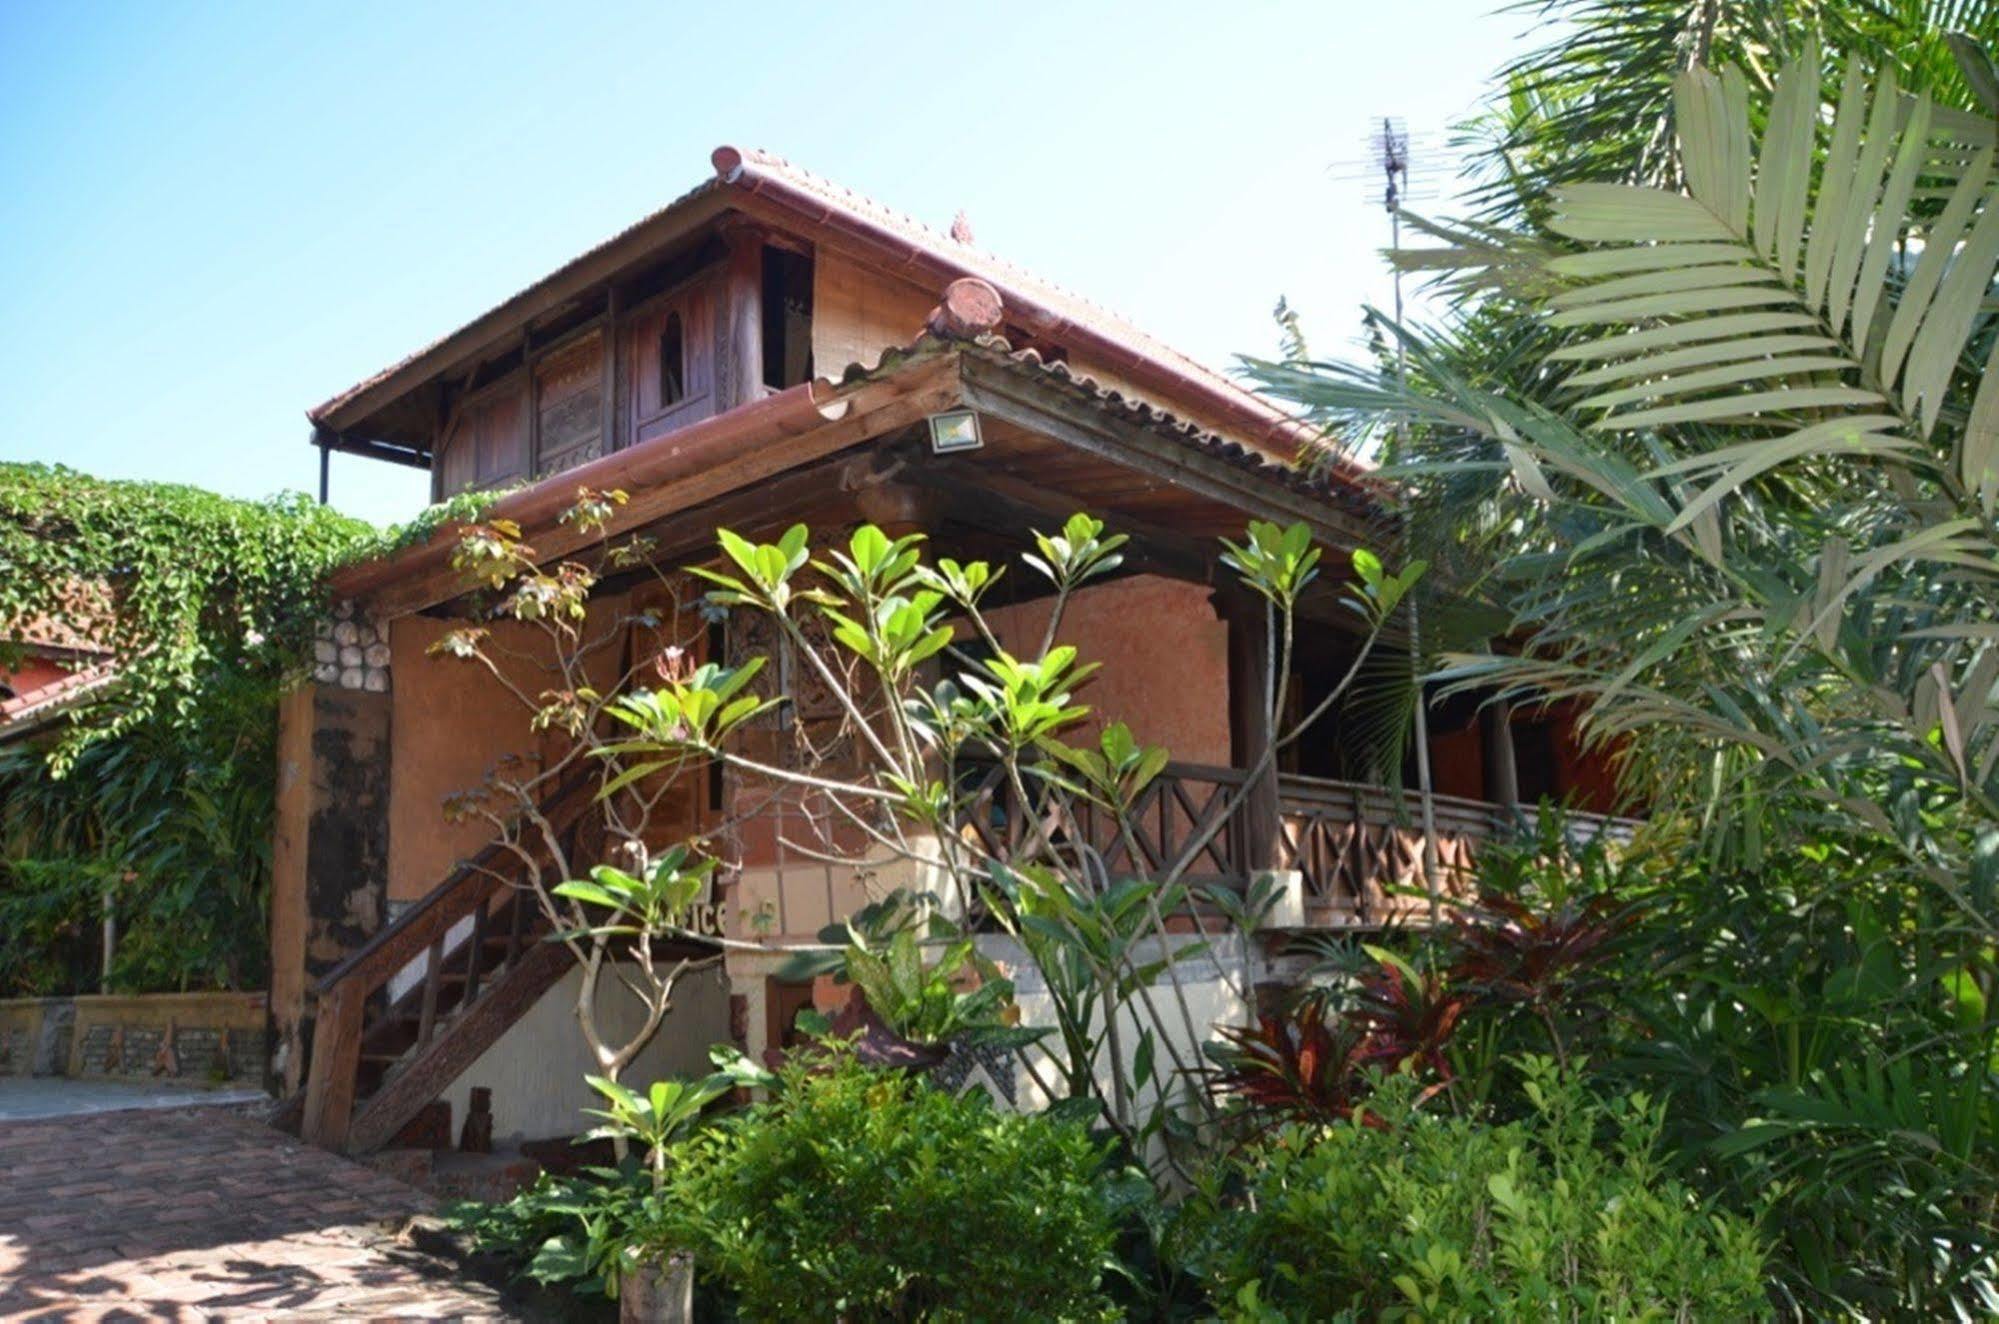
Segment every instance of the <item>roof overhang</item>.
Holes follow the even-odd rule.
[[[428,465],[419,447],[371,436],[367,424],[375,414],[440,374],[455,372],[516,342],[522,327],[590,295],[735,209],[808,241],[829,245],[871,266],[938,288],[966,275],[989,282],[1001,294],[1011,319],[1034,334],[1069,348],[1078,359],[1117,374],[1162,405],[1201,417],[1203,422],[1281,457],[1295,457],[1317,433],[1238,384],[1066,291],[769,154],[724,146],[711,156],[716,175],[665,208],[574,260],[449,336],[309,411],[317,441],[344,449],[376,449],[381,457]],[[1364,463],[1340,456],[1332,461],[1344,480],[1364,484],[1368,470]]]
[[[1254,517],[1305,522],[1319,539],[1347,549],[1379,536],[1366,504],[1347,488],[1273,462],[1240,445],[1031,355],[1011,353],[1004,342],[954,343],[925,336],[908,350],[888,352],[872,370],[855,369],[839,384],[822,381],[801,385],[548,478],[500,498],[483,518],[512,520],[543,563],[718,501],[915,425],[934,414],[965,405],[1124,468],[1143,470],[1153,482]],[[463,525],[438,528],[423,542],[337,572],[329,585],[337,596],[365,600],[378,615],[394,618],[459,597],[467,585],[450,563]],[[604,528],[585,535],[561,520],[581,489],[625,491],[628,497]],[[699,540],[712,543],[712,527]]]
[[[117,669],[109,663],[100,663],[0,702],[0,745],[40,732],[84,704],[102,698],[119,677]]]
[[[729,199],[714,181],[707,181],[671,204],[582,255],[452,333],[307,411],[318,441],[325,440],[342,450],[413,449],[367,436],[367,424],[374,414],[438,375],[453,372],[518,340],[521,328],[584,297],[679,242],[698,233],[727,209]],[[430,458],[397,454],[374,456],[427,465]]]

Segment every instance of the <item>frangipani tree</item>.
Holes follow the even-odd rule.
[[[968,929],[985,926],[1014,938],[1049,990],[1055,1027],[1000,1035],[1043,1092],[1176,1167],[1173,1144],[1214,1112],[1197,1046],[1213,1032],[1195,1011],[1181,972],[1233,924],[1253,925],[1268,895],[1196,894],[1188,870],[1248,792],[1240,787],[1192,833],[1176,858],[1154,863],[1133,845],[1136,807],[1169,758],[1115,720],[1086,742],[1070,742],[1091,714],[1081,691],[1100,664],[1061,640],[1076,590],[1118,568],[1124,540],[1091,516],[1075,515],[1056,534],[1036,534],[1021,562],[1048,582],[1051,616],[1033,652],[1006,649],[982,604],[1006,567],[925,556],[922,535],[892,537],[870,524],[816,555],[803,525],[761,544],[722,530],[719,562],[699,569],[718,608],[765,617],[792,657],[790,672],[818,678],[835,705],[838,733],[800,741],[786,759],[758,758],[743,739],[763,705],[792,695],[755,696],[751,682],[770,671],[762,657],[702,667],[612,700],[605,712],[630,735],[602,752],[622,760],[627,781],[714,759],[748,782],[811,797],[827,830],[783,843],[803,859],[914,861],[936,879],[945,905],[927,913],[925,932],[938,962],[963,961]],[[1321,554],[1304,527],[1252,522],[1242,544],[1225,544],[1221,557],[1268,606],[1275,625],[1266,696],[1273,728],[1287,710],[1286,680],[1298,600],[1319,577]],[[1356,554],[1349,601],[1368,651],[1422,572],[1420,564],[1392,574],[1371,554]],[[981,809],[972,768],[995,768],[1025,816],[1026,848],[1001,859],[965,829]],[[930,1022],[921,1003],[940,988],[919,969],[904,969],[898,979],[861,979],[887,998],[912,989],[910,1008],[876,1007],[886,1019]],[[1293,738],[1332,707],[1353,671],[1280,740]],[[904,931],[883,940],[893,962],[923,959]],[[1221,907],[1230,923],[1198,920],[1197,899]],[[1177,933],[1169,919],[1193,915],[1200,934]],[[1084,812],[1113,825],[1110,839],[1084,825]],[[1247,781],[1272,771],[1273,745]],[[1253,990],[1224,968],[1245,1003]]]
[[[515,708],[528,738],[542,741],[541,758],[504,758],[480,784],[449,798],[447,817],[486,824],[508,864],[507,878],[578,964],[575,1018],[607,1097],[616,1098],[620,1077],[657,1034],[684,976],[722,963],[717,935],[695,931],[695,905],[710,888],[717,862],[686,841],[665,840],[680,818],[673,811],[687,765],[632,767],[606,715],[612,702],[652,675],[690,669],[698,622],[680,609],[683,585],[651,563],[644,537],[599,546],[595,553],[545,566],[511,520],[489,519],[462,528],[452,562],[480,597],[479,623],[451,629],[430,646],[431,656],[480,668]],[[583,533],[597,533],[627,494],[582,490],[562,521]],[[596,593],[607,574],[639,579],[640,588],[611,599]],[[635,1022],[607,1005],[616,995],[629,995],[641,1011]],[[660,939],[695,938],[701,949],[663,952]]]

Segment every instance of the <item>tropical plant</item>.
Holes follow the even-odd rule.
[[[1382,1076],[1415,1080],[1415,1104],[1440,1097],[1461,1114],[1519,1110],[1498,1088],[1501,1068],[1519,1054],[1551,1052],[1559,1066],[1614,1043],[1603,1007],[1609,992],[1637,963],[1625,957],[1635,932],[1642,874],[1613,866],[1600,840],[1576,845],[1561,812],[1549,810],[1536,837],[1489,845],[1476,895],[1453,903],[1444,923],[1361,943],[1343,935],[1305,940],[1300,947],[1316,954],[1299,989],[1281,1006],[1263,1011],[1253,1026],[1225,1027],[1209,1050],[1214,1084],[1260,1126],[1347,1119],[1363,1108]]]
[[[905,928],[887,941],[886,950],[877,951],[855,942],[844,952],[844,973],[865,995],[869,1004],[897,1034],[918,1043],[941,1044],[972,1031],[995,1026],[1012,1001],[1012,983],[1002,978],[980,979],[974,969],[975,946],[969,938],[959,937],[943,946],[934,961],[924,962],[916,932]],[[968,980],[976,983],[969,990],[961,986]]]
[[[604,1077],[585,1077],[589,1086],[605,1099],[606,1108],[585,1110],[589,1115],[603,1119],[601,1124],[577,1139],[579,1143],[609,1138],[636,1145],[656,1191],[664,1186],[668,1147],[694,1129],[708,1106],[729,1092],[736,1084],[730,1076],[717,1074],[698,1081],[654,1080],[643,1094]]]
[[[1762,983],[1703,963],[1716,993],[1658,1003],[1655,1045],[1701,1055],[1718,1076],[1759,1082],[1703,1118],[1727,1176],[1793,1192],[1783,1273],[1802,1310],[1983,1311],[1992,1288],[1991,947],[1999,921],[1999,619],[1999,401],[1989,296],[1999,259],[1991,64],[1974,42],[1956,41],[1963,85],[1979,97],[1975,110],[1905,93],[1898,72],[1848,60],[1826,107],[1820,50],[1807,42],[1757,96],[1752,75],[1687,68],[1673,87],[1683,188],[1570,182],[1552,192],[1544,230],[1497,232],[1434,263],[1479,265],[1535,307],[1560,338],[1529,392],[1456,374],[1450,342],[1401,330],[1413,369],[1405,383],[1372,371],[1285,370],[1282,388],[1345,421],[1394,431],[1403,473],[1478,476],[1497,566],[1480,587],[1510,619],[1520,652],[1463,655],[1449,674],[1530,701],[1575,697],[1597,737],[1625,739],[1631,775],[1661,809],[1687,810],[1712,869],[1756,873],[1813,848],[1858,849],[1866,870],[1794,890],[1793,912],[1744,916],[1791,947],[1791,966],[1762,966]],[[1854,1000],[1853,971],[1890,970],[1912,995]],[[1879,933],[1866,960],[1827,966],[1846,931]],[[1823,1018],[1810,1000],[1834,993],[1852,1019]],[[1675,908],[1703,934],[1710,915]]]
[[[636,1229],[651,1226],[650,1204],[658,1199],[650,1180],[634,1161],[619,1168],[592,1168],[576,1174],[540,1173],[533,1182],[503,1201],[456,1201],[442,1207],[441,1216],[447,1224],[468,1236],[478,1251],[501,1262],[510,1274],[585,1298],[617,1298],[620,1279]]]
[[[1511,9],[1530,18],[1550,39],[1512,59],[1495,74],[1493,95],[1460,131],[1461,145],[1469,148],[1477,182],[1470,199],[1485,220],[1515,220],[1541,206],[1548,188],[1576,181],[1674,185],[1682,180],[1678,125],[1672,93],[1674,78],[1692,67],[1738,67],[1763,91],[1776,69],[1818,37],[1825,78],[1836,83],[1851,63],[1867,70],[1898,66],[1904,90],[1929,93],[1944,105],[1973,106],[1971,89],[1951,50],[1950,32],[1989,33],[1999,15],[1986,0],[1794,3],[1789,0],[1523,0]]]
[[[1520,657],[1462,657],[1454,676],[1504,685],[1518,698],[1584,697],[1593,729],[1605,737],[1666,724],[1684,738],[1643,742],[1654,774],[1697,775],[1721,797],[1803,791],[1905,844],[1908,859],[1982,926],[1977,843],[1995,824],[1995,722],[1986,701],[1999,654],[1991,645],[1999,445],[1985,418],[1999,408],[1999,390],[1980,370],[1993,336],[1979,305],[1993,277],[1999,217],[1985,208],[1994,122],[1903,96],[1892,77],[1848,72],[1819,165],[1817,58],[1810,52],[1780,72],[1754,160],[1746,79],[1691,69],[1676,84],[1689,193],[1619,184],[1574,184],[1557,192],[1550,230],[1584,247],[1564,252],[1535,235],[1462,257],[1489,265],[1494,252],[1571,286],[1546,302],[1551,324],[1613,332],[1555,350],[1556,363],[1583,365],[1560,412],[1458,382],[1434,345],[1409,337],[1432,390],[1418,392],[1369,374],[1290,370],[1286,389],[1327,409],[1412,419],[1433,463],[1509,476],[1521,535],[1493,580],[1529,646]],[[1913,204],[1925,192],[1944,204],[1932,223]]]
[[[1240,1102],[1243,1112],[1264,1129],[1289,1123],[1320,1124],[1351,1119],[1373,1091],[1366,1037],[1325,998],[1304,998],[1284,1010],[1263,1010],[1253,1026],[1218,1026],[1219,1042],[1208,1049],[1215,1064],[1214,1085]]]
[[[59,466],[3,463],[0,471],[0,674],[31,643],[51,639],[82,647],[113,677],[85,692],[52,728],[0,750],[0,992],[58,993],[108,986],[123,991],[258,987],[263,981],[270,836],[275,804],[277,696],[301,672],[326,602],[323,577],[338,564],[425,536],[441,523],[469,516],[488,496],[455,499],[386,534],[294,493],[259,502],[235,500],[181,485],[99,479]],[[108,907],[116,938],[108,972],[101,972],[99,930]]]
[[[202,721],[185,725],[157,715],[128,729],[119,739],[90,742],[74,755],[67,776],[54,776],[44,744],[20,740],[0,750],[0,992],[35,995],[97,991],[143,992],[262,987],[269,953],[265,939],[271,821],[275,802],[274,689],[265,676],[211,675],[201,695]],[[101,937],[107,910],[114,934],[108,971]]]
[[[789,661],[776,671],[818,678],[834,715],[798,720],[798,740],[775,759],[763,755],[748,724],[761,707],[793,698],[743,681],[763,673],[759,658],[729,670],[701,669],[658,688],[613,698],[604,711],[631,730],[614,751],[633,780],[716,759],[751,786],[804,805],[799,819],[830,826],[787,844],[805,857],[875,867],[883,860],[910,861],[939,881],[917,927],[877,938],[860,929],[830,936],[846,950],[811,958],[862,985],[877,1012],[908,1035],[945,1035],[999,1011],[1010,995],[998,971],[980,968],[977,992],[953,986],[959,969],[980,964],[968,934],[979,923],[1011,937],[1039,973],[1053,1014],[1054,1034],[1008,1026],[981,1030],[1011,1047],[1040,1094],[1111,1129],[1129,1150],[1167,1168],[1215,1108],[1198,1080],[1196,1046],[1209,1036],[1180,977],[1187,963],[1209,956],[1227,927],[1182,935],[1168,921],[1193,909],[1187,871],[1247,791],[1237,787],[1170,860],[1151,861],[1135,843],[1134,813],[1169,757],[1114,720],[1074,744],[1071,733],[1092,715],[1077,694],[1100,665],[1060,641],[1065,611],[1079,588],[1118,568],[1123,538],[1081,513],[1053,533],[1038,533],[1020,560],[1052,589],[1052,613],[1036,650],[1018,656],[1002,647],[980,604],[1004,568],[926,556],[921,535],[894,537],[863,524],[842,545],[815,555],[803,525],[762,545],[721,530],[717,563],[700,568],[713,608],[765,617]],[[1268,698],[1273,727],[1286,709],[1294,610],[1318,577],[1322,554],[1303,525],[1284,528],[1257,521],[1221,557],[1267,605],[1272,628]],[[1349,602],[1361,629],[1363,660],[1423,572],[1419,563],[1392,573],[1370,553],[1357,552]],[[1021,844],[994,852],[968,828],[999,803],[1018,808]],[[1230,900],[1229,923],[1252,926],[1269,893]],[[1347,687],[1350,672],[1297,728],[1321,717]],[[950,653],[960,635],[985,647],[982,658]],[[981,801],[981,786],[998,786],[998,802]]]
[[[1599,1104],[1547,1058],[1521,1062],[1530,1116],[1497,1126],[1475,1118],[1435,1116],[1415,1109],[1413,1080],[1386,1081],[1365,1117],[1370,1122],[1287,1129],[1207,1182],[1183,1208],[1178,1246],[1192,1269],[1207,1282],[1224,1318],[1247,1321],[1363,1319],[1746,1319],[1769,1314],[1762,1283],[1764,1251],[1752,1224],[1706,1207],[1687,1187],[1666,1175],[1657,1148],[1662,1109],[1642,1094]]]
[[[720,963],[723,939],[697,924],[717,863],[699,840],[671,839],[671,807],[694,760],[658,759],[620,739],[612,707],[711,740],[765,706],[740,692],[756,674],[756,666],[730,670],[693,660],[700,626],[680,610],[684,583],[654,564],[644,537],[598,543],[594,551],[546,566],[511,520],[463,521],[456,530],[452,565],[477,594],[476,622],[444,633],[430,648],[431,656],[483,668],[518,706],[527,734],[548,733],[549,758],[503,761],[447,803],[447,815],[488,825],[495,844],[518,868],[519,887],[578,965],[575,1019],[601,1079],[611,1086],[659,1031],[683,976]],[[587,540],[600,532],[627,495],[581,488],[561,521]],[[642,589],[609,606],[592,599],[607,573],[641,579]],[[642,1013],[634,1023],[603,1008],[605,992],[635,998]],[[560,822],[557,807],[581,792],[587,786],[587,808]],[[622,1158],[628,1137],[614,1129],[610,1137]],[[652,676],[660,688],[640,690],[640,675]],[[615,654],[627,638],[635,642],[623,659]]]
[[[1461,536],[1486,566],[1451,583],[1495,610],[1518,655],[1462,647],[1451,674],[1531,702],[1566,694],[1585,700],[1594,734],[1618,740],[1631,783],[1662,817],[1685,810],[1688,857],[1657,867],[1642,940],[1611,964],[1619,1010],[1641,1023],[1604,1066],[1671,1090],[1670,1131],[1685,1163],[1743,1208],[1771,1196],[1780,1282],[1799,1313],[1980,1314],[1993,1309],[1992,951],[1999,870],[1995,505],[1999,498],[1992,288],[1999,237],[1993,185],[1995,92],[1987,5],[1639,5],[1575,6],[1585,30],[1531,57],[1539,86],[1514,86],[1522,135],[1489,225],[1431,226],[1449,241],[1410,264],[1457,275],[1465,306],[1441,335],[1384,326],[1407,370],[1264,364],[1258,375],[1354,439],[1379,437],[1410,501],[1410,540]]]
[[[1967,942],[1943,901],[1898,867],[1889,847],[1862,839],[1772,849],[1756,870],[1718,869],[1695,858],[1654,856],[1632,881],[1650,897],[1606,972],[1618,1015],[1589,1046],[1600,1071],[1668,1103],[1666,1139],[1682,1170],[1733,1208],[1762,1217],[1774,1243],[1778,1289],[1798,1315],[1857,1314],[1879,1317],[1983,1314],[1994,1307],[1998,1238],[1990,1214],[1999,1185],[1991,1144],[1999,1118],[1989,1070],[1992,1038],[1962,955]]]
[[[276,681],[305,654],[325,596],[321,580],[329,569],[380,544],[376,530],[294,493],[263,502],[237,501],[183,485],[101,480],[60,466],[0,463],[0,562],[11,569],[0,585],[0,664],[32,628],[53,628],[108,655],[118,675],[117,700],[81,709],[63,728],[47,752],[58,774],[89,744],[158,717],[184,727],[200,720],[203,695],[216,674],[254,674]]]
[[[1104,1288],[1121,1196],[1102,1146],[1081,1125],[996,1110],[979,1091],[955,1097],[900,1072],[870,1070],[836,1045],[829,1054],[786,1066],[772,1097],[675,1147],[655,1250],[692,1250],[699,1273],[731,1290],[744,1317],[763,1319],[1107,1319],[1116,1317]]]

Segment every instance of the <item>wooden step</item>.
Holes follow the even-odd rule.
[[[400,1057],[385,1073],[383,1081],[365,1101],[357,1102],[344,1146],[348,1153],[370,1153],[395,1135],[405,1122],[469,1066],[558,981],[574,962],[567,949],[557,944],[537,943],[524,949],[520,960],[482,983],[481,995],[448,1018],[439,1016],[429,1043]]]

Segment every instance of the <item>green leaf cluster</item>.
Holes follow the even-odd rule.
[[[158,716],[183,726],[199,721],[206,686],[220,673],[251,674],[277,681],[304,656],[324,604],[323,578],[330,569],[379,545],[374,529],[292,492],[260,503],[230,499],[184,485],[99,479],[58,465],[0,463],[0,651],[18,643],[20,634],[53,624],[108,652],[120,675],[115,696],[69,722],[49,753],[58,773],[89,744]]]
[[[1182,1210],[1179,1244],[1229,1320],[1754,1319],[1770,1316],[1763,1288],[1764,1248],[1752,1223],[1711,1210],[1666,1171],[1657,1150],[1662,1110],[1642,1094],[1599,1103],[1542,1058],[1522,1062],[1531,1115],[1508,1124],[1430,1115],[1411,1108],[1412,1081],[1387,1080],[1358,1120],[1317,1129],[1288,1128],[1242,1161],[1233,1182],[1214,1177]]]
[[[874,1072],[837,1053],[832,1059],[788,1067],[774,1096],[675,1147],[669,1168],[670,1211],[654,1234],[653,1251],[692,1250],[698,1272],[730,1290],[743,1317],[771,1320],[874,1319],[1084,1320],[1116,1318],[1104,1289],[1117,1225],[1103,1149],[1080,1127],[1039,1116],[998,1112],[978,1093],[954,1097],[899,1072]]]

